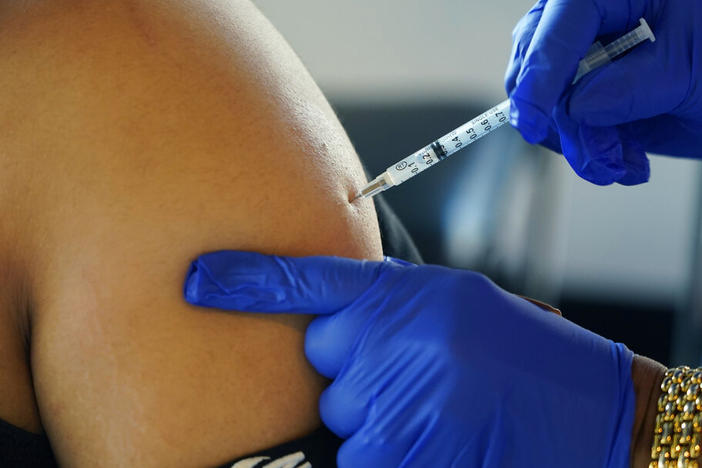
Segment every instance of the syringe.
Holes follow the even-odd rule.
[[[410,179],[507,123],[510,109],[510,100],[506,100],[395,164],[363,187],[351,201],[361,198],[371,197]],[[647,40],[655,41],[655,37],[646,21],[641,17],[639,27],[603,47],[599,42],[593,44],[585,58],[580,61],[579,66],[574,83],[589,72],[608,63],[618,56]]]

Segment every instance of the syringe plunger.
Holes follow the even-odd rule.
[[[656,41],[655,36],[644,18],[640,18],[640,26],[628,33],[608,44],[604,46],[599,42],[594,43],[589,50],[585,58],[580,61],[577,73],[573,83],[577,82],[582,76],[597,68],[609,63],[615,58],[639,44],[647,40]]]

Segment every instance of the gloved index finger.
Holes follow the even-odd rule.
[[[192,304],[229,310],[256,312],[285,313],[327,314],[336,312],[351,303],[368,289],[378,277],[383,266],[383,262],[362,261],[338,257],[292,257],[270,256],[251,252],[233,251],[219,251],[200,256],[191,265],[186,278],[184,290],[185,299]]]
[[[532,143],[538,143],[546,138],[552,112],[564,91],[570,86],[578,67],[579,62],[586,54],[600,32],[603,20],[595,0],[580,1],[550,0],[546,4],[517,78],[516,87],[511,95],[511,124],[518,128],[526,140]]]

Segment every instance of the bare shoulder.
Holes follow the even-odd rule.
[[[189,261],[201,252],[230,248],[296,255],[331,254],[379,259],[380,240],[371,203],[349,205],[348,196],[365,179],[350,142],[323,96],[287,44],[248,1],[17,1],[18,7],[0,7],[0,97],[9,111],[0,116],[1,163],[12,170],[2,175],[20,196],[22,210],[27,214],[23,237],[31,248],[28,263],[33,297],[32,370],[42,419],[61,462],[73,465],[208,465],[305,434],[319,424],[315,402],[325,382],[305,363],[301,345],[308,318],[205,313],[182,303],[181,284]]]

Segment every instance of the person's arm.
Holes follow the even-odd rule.
[[[350,205],[347,198],[365,179],[354,151],[323,96],[287,45],[248,1],[59,1],[4,3],[0,8],[0,96],[7,125],[2,126],[1,176],[17,190],[20,205],[1,208],[20,224],[28,281],[33,379],[42,421],[60,463],[67,466],[208,466],[304,435],[320,425],[316,402],[325,382],[303,359],[303,332],[309,320],[301,317],[204,314],[182,301],[181,284],[186,264],[205,250],[236,247],[296,255],[318,253],[380,259],[380,238],[371,202]]]

